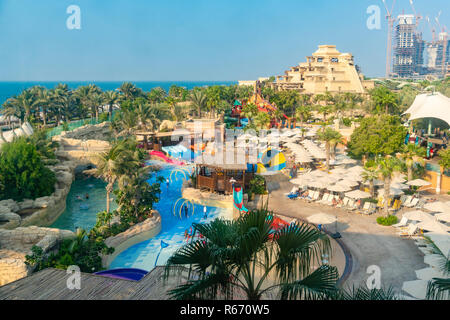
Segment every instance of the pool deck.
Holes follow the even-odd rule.
[[[369,276],[367,272],[368,266],[377,265],[381,271],[381,286],[392,286],[394,290],[400,292],[404,281],[417,280],[415,270],[421,269],[427,266],[423,261],[423,254],[412,239],[401,239],[396,233],[395,228],[378,225],[375,219],[381,214],[375,214],[368,216],[359,214],[342,209],[299,200],[288,200],[284,194],[289,192],[293,186],[286,178],[273,176],[269,178],[268,184],[270,191],[269,208],[279,214],[289,217],[304,220],[309,216],[321,212],[337,216],[338,220],[337,227],[342,236],[340,240],[350,252],[352,260],[351,272],[343,284],[344,288],[364,286]],[[326,227],[330,232],[335,232],[335,225],[333,224]]]

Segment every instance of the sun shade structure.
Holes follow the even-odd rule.
[[[415,210],[413,211],[405,212],[403,215],[403,217],[405,217],[410,220],[419,221],[433,221],[433,217],[429,214],[419,210]]]
[[[370,193],[359,190],[355,190],[353,191],[352,191],[345,193],[345,197],[346,196],[353,199],[360,199],[369,198],[371,196]]]
[[[408,110],[407,110],[402,114],[409,114],[410,116],[409,121],[417,119],[426,118],[436,118],[442,120],[446,122],[450,125],[450,99],[438,92],[430,94],[429,93],[417,95],[413,103]]]
[[[434,212],[441,212],[450,213],[450,205],[447,204],[439,201],[438,202],[434,202],[428,203],[424,205],[424,209]]]
[[[405,184],[412,186],[417,186],[419,187],[431,185],[431,183],[427,181],[420,179],[414,179],[416,180],[409,181]]]
[[[323,213],[320,213],[307,217],[308,222],[316,224],[330,224],[335,222],[336,221],[336,217],[328,214]]]

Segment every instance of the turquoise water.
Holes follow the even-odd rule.
[[[105,188],[106,184],[102,180],[93,178],[92,177],[85,179],[77,179],[73,182],[66,201],[66,209],[57,220],[50,226],[54,228],[66,229],[74,231],[79,227],[89,231],[95,224],[97,213],[106,210],[106,192]],[[117,205],[115,201],[111,201],[111,210],[117,209]],[[89,199],[85,198],[86,193],[89,194]],[[78,201],[77,196],[81,197],[83,199]],[[111,198],[115,197],[111,194]]]
[[[207,218],[203,219],[203,206],[189,204],[189,209],[188,218],[179,216],[181,204],[184,200],[178,201],[181,197],[181,188],[184,174],[172,166],[164,165],[162,170],[157,174],[171,180],[169,187],[165,183],[161,185],[161,201],[154,207],[161,213],[162,223],[162,229],[160,233],[153,238],[135,245],[122,252],[114,259],[110,265],[110,269],[117,268],[137,268],[149,271],[153,269],[159,252],[161,248],[161,240],[169,245],[162,250],[157,261],[157,265],[164,265],[169,257],[186,242],[184,234],[191,227],[193,222],[208,222],[225,213],[225,209],[211,207],[207,207]],[[174,215],[174,205],[176,205],[176,215]]]

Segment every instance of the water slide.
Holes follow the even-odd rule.
[[[150,155],[155,157],[159,158],[167,163],[173,164],[176,165],[185,165],[185,163],[177,160],[172,159],[166,156],[163,152],[159,151],[154,151],[153,149],[150,153]]]
[[[233,203],[236,209],[240,210],[238,211],[248,212],[248,210],[243,204],[243,188],[240,186],[238,186],[233,188]]]
[[[137,281],[141,280],[148,272],[144,270],[135,268],[117,268],[119,269],[114,269],[102,271],[93,274],[111,278],[128,280]]]

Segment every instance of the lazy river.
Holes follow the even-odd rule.
[[[149,271],[153,269],[157,265],[164,265],[168,259],[178,248],[187,243],[185,236],[185,231],[188,231],[194,222],[198,223],[202,223],[210,221],[218,217],[227,217],[230,213],[225,209],[213,207],[206,207],[207,211],[207,218],[204,219],[203,206],[185,202],[189,207],[187,219],[180,209],[184,200],[180,200],[182,193],[181,191],[183,180],[189,179],[189,174],[193,169],[182,169],[178,167],[157,162],[155,162],[163,167],[158,173],[158,175],[170,180],[169,186],[165,183],[161,183],[161,194],[159,203],[155,204],[155,208],[161,214],[162,226],[161,232],[157,236],[130,247],[118,255],[111,263],[109,269],[120,268],[137,268]],[[148,181],[154,182],[155,176]],[[176,210],[173,209],[176,203]]]

